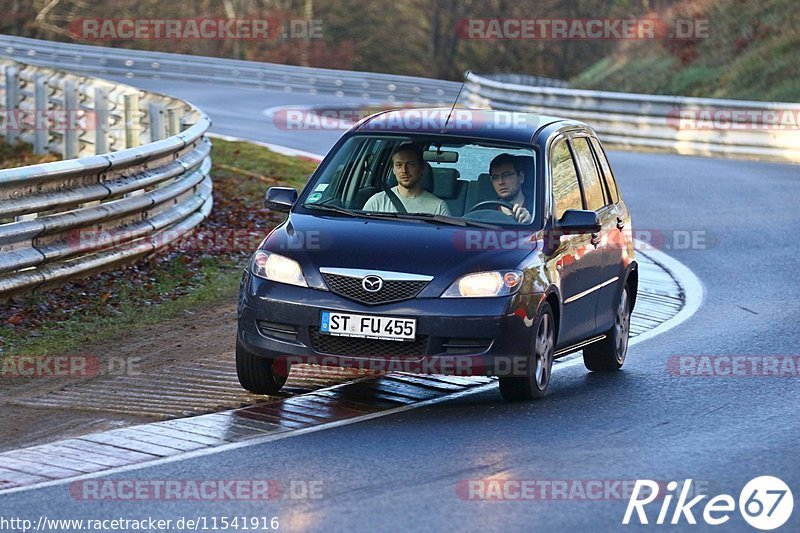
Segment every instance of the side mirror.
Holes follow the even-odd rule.
[[[595,233],[601,231],[601,225],[597,213],[593,211],[585,210],[566,210],[560,220],[555,223],[554,229],[561,234],[578,234]]]
[[[298,194],[296,189],[289,187],[271,187],[266,193],[264,201],[264,207],[278,211],[289,212],[292,207],[297,200]]]

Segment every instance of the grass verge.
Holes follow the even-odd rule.
[[[59,155],[53,154],[35,155],[31,144],[20,141],[13,143],[8,143],[4,138],[0,137],[0,169],[5,169],[31,165],[35,165],[59,160]]]
[[[648,18],[697,24],[695,34],[686,39],[668,39],[620,40],[612,54],[587,69],[571,81],[572,87],[613,91],[769,101],[800,102],[800,36],[796,30],[800,17],[800,5],[794,0],[763,0],[759,2],[701,0],[681,0],[664,6]]]

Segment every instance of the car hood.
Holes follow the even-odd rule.
[[[324,287],[319,271],[321,267],[347,268],[401,272],[433,276],[435,285],[443,284],[443,289],[463,274],[481,271],[516,268],[535,248],[535,239],[531,230],[506,229],[497,231],[474,227],[460,227],[430,222],[402,220],[386,220],[292,213],[286,221],[271,232],[262,245],[262,249],[289,257],[299,262],[310,286]]]

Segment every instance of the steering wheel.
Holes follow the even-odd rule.
[[[513,211],[513,204],[502,200],[489,200],[480,202],[471,207],[467,212],[467,214],[477,210],[487,209],[486,208],[491,205],[501,206]],[[511,214],[506,216],[512,216]]]

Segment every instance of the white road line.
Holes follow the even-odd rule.
[[[351,109],[357,111],[366,107],[364,104],[332,104],[328,105],[287,105],[275,106],[262,110],[262,113],[266,118],[271,119],[276,126],[275,121],[276,114],[283,112],[284,116],[283,120],[289,121],[290,119],[302,124],[307,122],[319,124],[324,119],[326,126],[317,126],[323,129],[339,131],[343,133],[352,127],[355,123],[346,119],[328,115],[316,116],[312,118],[311,115],[316,111],[324,111],[334,110],[334,115],[338,109]],[[300,116],[287,114],[291,111],[298,111]],[[336,124],[336,127],[332,127],[331,124]]]
[[[267,148],[268,149],[279,154],[294,157],[304,157],[318,161],[322,160],[324,156],[279,145],[250,140],[237,137],[217,134],[207,134],[207,136],[220,139],[231,142],[245,142]]]
[[[679,285],[683,290],[685,299],[683,308],[674,316],[654,328],[635,337],[629,342],[629,347],[652,338],[676,327],[684,322],[694,315],[701,306],[705,297],[705,290],[701,281],[687,266],[661,251],[648,249],[645,254],[655,262],[671,273]],[[643,243],[638,243],[644,246],[650,246]]]
[[[103,471],[79,476],[45,482],[27,486],[0,490],[0,495],[10,494],[49,487],[69,484],[73,482],[118,474],[195,458],[266,443],[348,425],[439,403],[475,393],[483,392],[497,388],[497,382],[492,382],[454,393],[412,404],[397,407],[382,411],[342,420],[335,421],[312,427],[258,437],[239,442],[182,453],[177,455],[141,463],[108,469]]]

